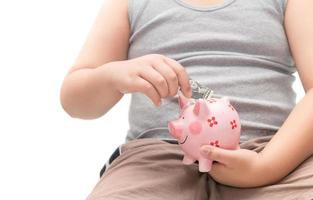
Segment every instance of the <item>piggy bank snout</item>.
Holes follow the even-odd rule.
[[[181,123],[180,125],[180,123],[176,121],[173,121],[168,123],[168,128],[170,133],[174,138],[181,139],[181,138],[183,134],[183,127]]]

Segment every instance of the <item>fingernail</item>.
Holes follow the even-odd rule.
[[[202,149],[201,147],[201,152],[205,154],[209,154],[211,150],[211,148],[207,147],[203,147]]]

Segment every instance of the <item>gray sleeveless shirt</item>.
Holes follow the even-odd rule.
[[[293,74],[296,70],[285,33],[283,23],[286,0],[225,0],[222,4],[207,6],[193,6],[183,0],[128,0],[128,11],[131,28],[130,44],[128,58],[130,59],[149,54],[161,54],[176,60],[186,69],[189,77],[214,90],[216,99],[227,95],[232,105],[236,108],[240,116],[242,127],[241,142],[260,136],[274,134],[281,126],[295,105],[296,95],[292,87],[295,78]],[[177,96],[165,98],[161,106],[157,107],[143,93],[132,93],[128,116],[129,124],[126,141],[138,138],[145,138],[150,137],[164,139],[174,139],[169,134],[167,127],[168,121],[178,118],[179,110]]]

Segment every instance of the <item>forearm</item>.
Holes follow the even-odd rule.
[[[96,68],[86,68],[77,70],[72,72],[66,76],[62,85],[60,99],[61,97],[61,103],[65,111],[71,116],[75,118],[88,119],[92,119],[97,118],[103,115],[107,112],[122,98],[123,94],[118,91],[111,88],[110,85],[110,75],[105,69],[109,63]]]
[[[273,183],[281,179],[287,175],[293,170],[302,162],[307,158],[313,153],[313,88],[306,93],[306,94],[302,100],[297,104],[290,114],[287,119],[277,133],[273,137],[260,154],[262,158],[264,165],[264,169],[266,170],[263,175],[264,180],[263,180],[266,184]]]

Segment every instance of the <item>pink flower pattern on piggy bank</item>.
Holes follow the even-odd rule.
[[[188,165],[198,161],[199,165],[199,172],[206,172],[210,171],[212,165],[212,161],[203,156],[200,152],[200,147],[205,144],[207,144],[218,147],[231,150],[240,148],[239,146],[241,127],[239,116],[237,112],[230,103],[228,98],[224,97],[220,99],[215,98],[211,98],[207,100],[202,99],[198,99],[193,103],[185,97],[179,94],[178,100],[180,111],[180,115],[179,119],[168,122],[168,128],[171,135],[176,138],[184,153],[183,163]]]

